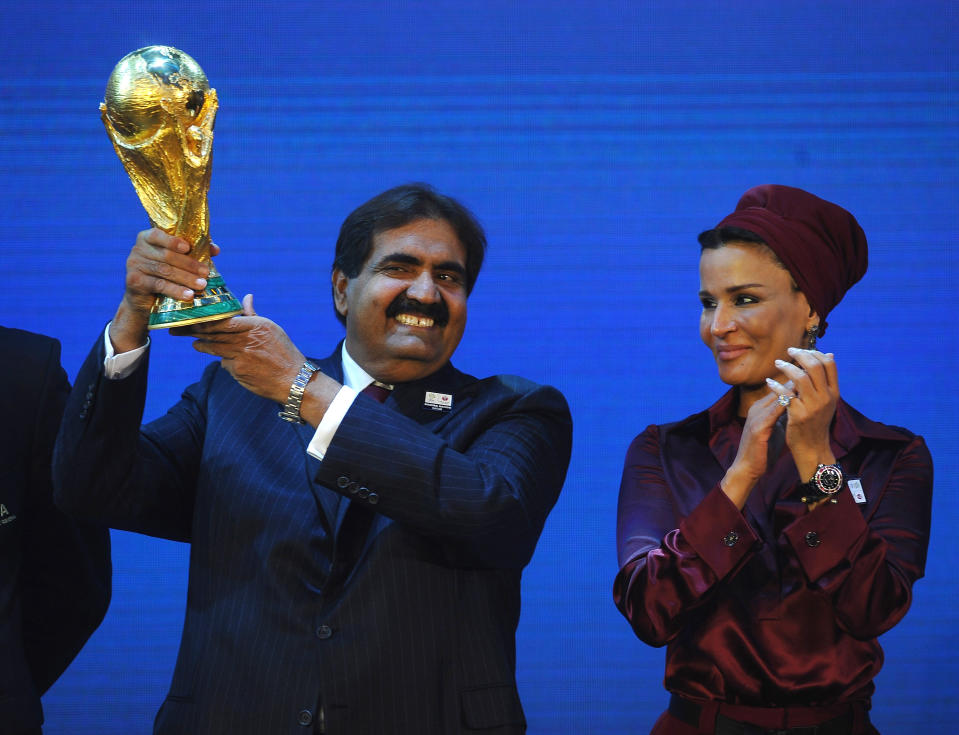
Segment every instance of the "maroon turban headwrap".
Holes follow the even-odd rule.
[[[715,228],[733,227],[749,230],[762,238],[788,269],[796,283],[820,318],[819,335],[825,334],[827,315],[840,301],[848,289],[862,278],[867,269],[867,242],[864,232],[854,217],[843,208],[797,188],[779,185],[763,185],[751,189],[742,196],[734,212],[722,220]]]

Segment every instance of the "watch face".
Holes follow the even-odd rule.
[[[825,465],[818,468],[814,479],[816,484],[822,492],[827,494],[832,495],[839,491],[843,478],[842,472],[838,467]]]

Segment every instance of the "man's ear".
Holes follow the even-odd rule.
[[[350,279],[339,269],[333,269],[331,277],[333,298],[335,308],[340,315],[345,318],[347,314],[347,287]]]

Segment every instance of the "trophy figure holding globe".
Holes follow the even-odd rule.
[[[101,117],[114,147],[153,225],[192,244],[194,257],[210,267],[207,288],[186,302],[159,295],[150,314],[149,329],[179,326],[225,318],[242,312],[242,306],[225,285],[210,259],[209,216],[207,197],[211,173],[213,128],[218,105],[217,96],[197,62],[184,52],[168,46],[149,46],[130,53],[118,62],[108,80],[104,100],[100,107]]]

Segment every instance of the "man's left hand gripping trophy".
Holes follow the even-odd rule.
[[[217,96],[197,62],[184,52],[168,46],[149,46],[130,53],[118,62],[107,83],[104,102],[100,104],[101,117],[116,151],[153,225],[193,244],[193,256],[210,267],[207,288],[189,302],[158,296],[150,315],[149,329],[157,329],[219,319],[242,313],[242,306],[225,285],[210,259],[209,216],[207,197],[211,174],[213,127],[218,105]]]

